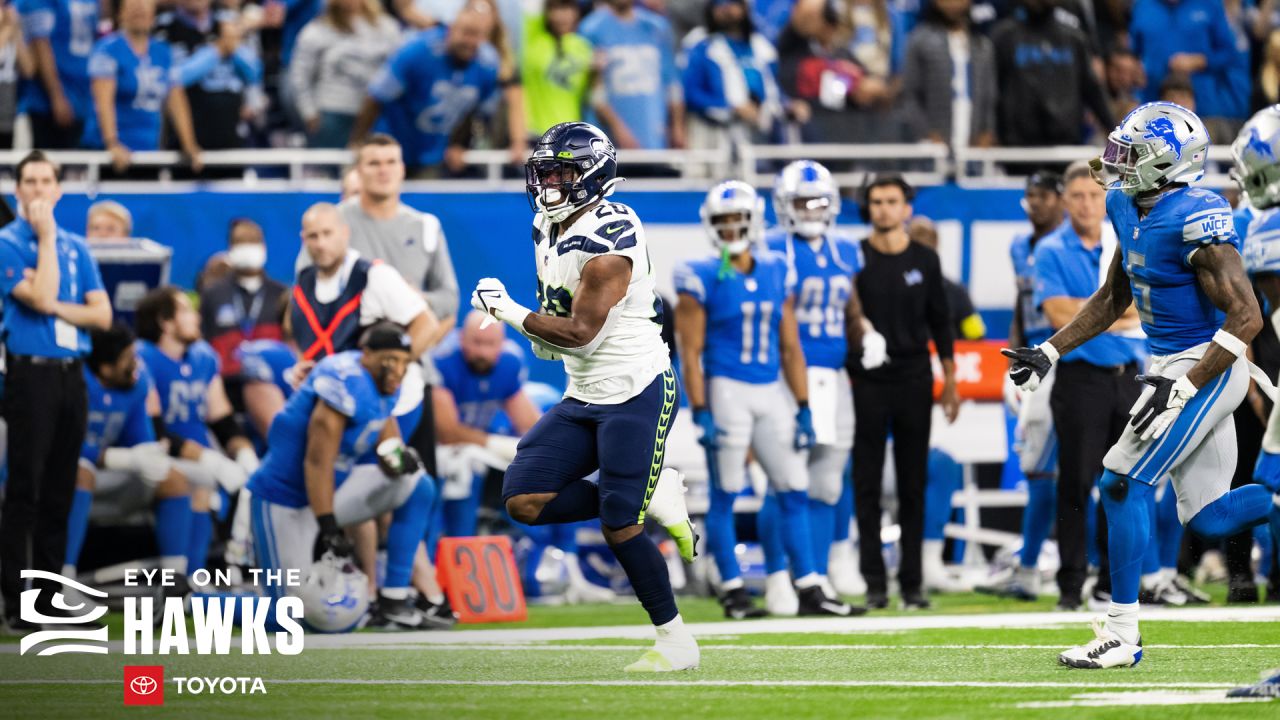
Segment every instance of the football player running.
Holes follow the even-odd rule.
[[[1271,106],[1256,113],[1243,128],[1232,146],[1236,179],[1256,212],[1244,239],[1244,260],[1246,269],[1267,301],[1271,314],[1272,329],[1280,335],[1280,269],[1280,154],[1280,106]],[[1280,413],[1273,404],[1253,478],[1274,492],[1280,492]],[[1273,543],[1280,543],[1280,527],[1273,523],[1271,528]]]
[[[854,420],[852,389],[844,367],[848,347],[861,348],[862,365],[870,369],[882,365],[886,356],[886,340],[865,321],[853,283],[860,266],[857,244],[834,233],[841,206],[838,189],[827,168],[807,159],[789,163],[776,178],[773,201],[780,227],[766,236],[769,249],[784,256],[796,283],[795,317],[807,370],[808,392],[815,431],[814,444],[808,453],[809,489],[809,519],[815,571],[828,576],[834,589],[842,595],[861,595],[865,590],[851,542],[835,543],[838,503],[845,488],[844,479],[853,444]]]
[[[503,495],[507,511],[516,521],[533,525],[600,519],[604,535],[656,629],[657,644],[627,671],[658,672],[697,668],[699,648],[678,613],[665,562],[653,541],[642,531],[649,515],[669,530],[685,562],[693,559],[696,538],[684,504],[682,478],[675,470],[663,470],[665,441],[677,409],[677,383],[660,331],[662,314],[642,224],[630,207],[605,200],[619,182],[615,147],[599,129],[582,121],[554,125],[539,139],[526,166],[528,196],[535,213],[533,224],[540,312],[535,313],[513,300],[499,279],[482,278],[472,295],[472,306],[510,325],[530,340],[537,357],[563,360],[569,381],[564,400],[549,410],[523,438],[504,478]],[[599,469],[599,484],[583,479]]]
[[[1232,413],[1245,397],[1251,376],[1272,393],[1271,383],[1245,359],[1246,348],[1261,326],[1261,317],[1244,269],[1228,203],[1216,193],[1187,186],[1202,177],[1210,138],[1199,117],[1173,102],[1155,102],[1135,108],[1109,136],[1103,156],[1093,166],[1110,174],[1106,206],[1120,243],[1105,280],[1072,321],[1040,345],[1003,351],[1011,360],[1009,374],[1024,392],[1034,392],[1059,357],[1105,330],[1135,302],[1152,356],[1151,368],[1137,380],[1147,386],[1132,410],[1130,424],[1106,456],[1099,487],[1106,513],[1113,593],[1106,621],[1094,620],[1094,640],[1059,654],[1060,664],[1091,669],[1131,666],[1142,660],[1143,650],[1138,625],[1138,591],[1143,554],[1150,534],[1149,497],[1160,477],[1168,473],[1177,492],[1179,518],[1187,528],[1206,538],[1224,538],[1267,520],[1270,514],[1279,512],[1268,489],[1256,484],[1229,490],[1237,453]]]
[[[783,256],[760,246],[765,205],[751,185],[731,179],[709,190],[699,214],[717,256],[683,263],[675,271],[677,326],[685,383],[711,471],[710,504],[706,522],[707,542],[720,576],[720,597],[726,616],[734,619],[759,616],[745,590],[737,557],[733,510],[734,499],[745,487],[748,450],[753,450],[770,480],[777,513],[758,516],[763,544],[784,547],[785,552],[767,552],[766,606],[772,614],[852,615],[853,609],[827,592],[825,578],[815,570],[808,504],[809,476],[803,451],[813,446],[814,434],[805,361],[798,334],[794,302],[795,278]]]

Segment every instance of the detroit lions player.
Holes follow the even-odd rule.
[[[555,124],[539,139],[526,166],[527,192],[535,213],[532,236],[536,252],[538,295],[542,312],[534,313],[512,299],[499,279],[482,278],[472,295],[472,306],[506,323],[531,340],[535,356],[563,359],[569,381],[564,400],[546,413],[522,440],[504,479],[503,497],[511,517],[526,524],[564,523],[599,518],[606,539],[658,631],[656,646],[626,670],[649,672],[695,669],[700,661],[697,645],[678,613],[665,562],[642,526],[649,515],[670,531],[686,563],[692,560],[696,538],[685,507],[680,473],[662,469],[666,437],[677,409],[677,388],[668,348],[661,338],[662,313],[642,224],[630,207],[606,200],[618,181],[615,147],[599,129],[582,121]],[[599,469],[598,485],[582,478]]]
[[[839,191],[826,167],[805,159],[788,164],[777,177],[773,194],[774,210],[781,227],[766,236],[769,249],[785,257],[796,284],[795,316],[808,375],[808,395],[815,428],[814,446],[808,452],[809,490],[809,518],[815,571],[825,575],[831,559],[830,580],[839,593],[852,596],[865,590],[850,543],[843,543],[840,550],[834,545],[836,513],[853,444],[854,416],[851,384],[844,368],[848,346],[861,347],[864,367],[875,368],[884,362],[885,339],[864,320],[852,280],[860,267],[857,244],[833,233],[840,210]]]
[[[1272,329],[1280,335],[1280,269],[1280,154],[1280,106],[1271,106],[1258,112],[1246,123],[1232,146],[1235,169],[1234,174],[1254,211],[1254,217],[1249,224],[1243,252],[1246,269],[1265,298],[1271,312]],[[1280,412],[1276,403],[1272,409],[1253,477],[1274,492],[1280,492]],[[1272,523],[1273,544],[1280,543],[1280,528]]]
[[[387,539],[387,565],[385,582],[379,591],[372,624],[388,629],[419,629],[427,623],[422,611],[414,604],[410,584],[415,555],[426,530],[435,494],[434,483],[423,473],[416,451],[402,446],[399,424],[392,420],[402,381],[413,358],[410,337],[401,326],[382,320],[366,330],[360,340],[360,348],[325,357],[312,370],[269,429],[269,453],[249,483],[254,544],[259,566],[273,569],[308,568],[328,552],[338,559],[352,560],[355,549],[342,528],[366,521],[384,512],[393,512]],[[403,449],[398,457],[390,457],[381,449],[388,440]],[[375,447],[379,449],[377,464],[356,464]],[[275,597],[288,589],[272,586]]]
[[[1131,666],[1142,660],[1143,650],[1138,625],[1139,574],[1149,533],[1148,496],[1161,476],[1169,474],[1178,496],[1178,517],[1193,532],[1212,539],[1228,536],[1267,520],[1269,513],[1280,513],[1266,487],[1255,485],[1229,490],[1236,454],[1233,411],[1245,397],[1252,372],[1244,351],[1261,326],[1260,313],[1244,271],[1228,203],[1216,193],[1187,186],[1202,177],[1210,138],[1199,117],[1174,103],[1156,102],[1135,108],[1109,136],[1103,156],[1093,167],[1114,173],[1106,203],[1119,243],[1106,280],[1072,321],[1040,345],[1002,351],[1011,358],[1010,375],[1025,392],[1034,391],[1059,357],[1110,327],[1132,303],[1136,304],[1153,358],[1149,372],[1137,379],[1147,385],[1131,412],[1132,418],[1120,439],[1107,453],[1099,486],[1106,512],[1113,593],[1106,621],[1094,620],[1095,640],[1062,652],[1058,661],[1072,667],[1092,669]],[[1252,378],[1274,392],[1265,376],[1258,372]]]
[[[235,418],[219,372],[219,360],[211,346],[200,338],[200,317],[184,292],[175,287],[167,286],[150,291],[138,304],[136,319],[139,338],[138,353],[155,383],[160,399],[170,454],[175,458],[175,466],[193,484],[191,538],[188,553],[188,572],[194,572],[205,564],[214,526],[210,510],[216,510],[212,497],[217,489],[229,497],[238,492],[259,463],[252,444]],[[211,430],[221,449],[212,446]]]
[[[1022,396],[1010,402],[1016,409],[1015,447],[1018,453],[1020,467],[1026,478],[1028,497],[1022,520],[1022,547],[1017,568],[1008,576],[989,586],[979,586],[977,590],[1028,601],[1035,600],[1040,591],[1040,576],[1037,568],[1041,549],[1053,525],[1056,511],[1057,440],[1049,404],[1050,392],[1056,373],[1050,371],[1042,383],[1042,391]],[[1010,333],[1010,344],[1016,346],[1035,346],[1052,336],[1053,328],[1039,306],[1034,301],[1034,249],[1039,241],[1064,223],[1063,179],[1056,173],[1041,171],[1027,178],[1023,207],[1033,229],[1014,238],[1009,250],[1017,286],[1017,297]]]
[[[784,256],[757,245],[762,233],[764,202],[749,184],[728,180],[709,190],[700,212],[704,228],[718,256],[687,262],[676,267],[677,325],[685,385],[707,455],[712,478],[707,524],[708,544],[720,575],[720,596],[727,618],[757,617],[758,613],[746,593],[735,551],[737,543],[733,515],[733,502],[745,486],[748,449],[752,449],[769,477],[781,512],[781,539],[794,576],[795,591],[785,565],[770,568],[765,603],[777,614],[852,614],[851,607],[829,596],[815,567],[808,514],[808,473],[802,451],[813,446],[814,433],[805,360],[800,344],[794,302],[795,277]],[[792,392],[789,396],[779,379],[780,374]],[[799,600],[782,603],[799,591]],[[762,536],[774,530],[765,523]]]
[[[118,321],[110,330],[92,332],[92,348],[85,367],[89,414],[74,497],[68,520],[66,557],[63,574],[72,578],[85,540],[95,496],[118,513],[154,504],[155,536],[162,566],[182,576],[186,573],[188,536],[191,519],[191,502],[186,479],[172,470],[170,454],[157,439],[156,427],[163,429],[160,413],[160,402],[149,374],[139,364],[132,330]]]

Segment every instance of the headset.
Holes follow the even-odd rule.
[[[869,194],[872,188],[891,185],[895,185],[902,190],[907,204],[911,204],[915,198],[916,190],[902,176],[896,173],[886,173],[882,174],[868,174],[859,194],[858,212],[863,223],[870,223],[869,200]]]

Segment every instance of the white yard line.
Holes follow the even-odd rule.
[[[1270,702],[1265,698],[1228,698],[1220,691],[1180,692],[1164,690],[1121,693],[1091,693],[1076,695],[1070,700],[1020,702],[1015,707],[1030,709],[1081,707],[1131,706],[1155,706],[1246,703],[1255,702]]]
[[[1220,690],[1231,688],[1232,684],[1195,682],[1103,683],[1035,681],[919,681],[887,679],[883,680],[660,680],[656,679],[618,680],[458,680],[436,679],[369,679],[335,678],[276,679],[263,677],[265,686],[286,685],[460,686],[495,687],[520,686],[547,687],[768,687],[903,687],[930,688],[1033,688],[1086,689],[1096,690],[1101,687],[1120,689],[1151,689],[1170,688]],[[79,684],[118,685],[121,681],[116,679],[108,680],[68,678],[64,679],[0,679],[0,685],[75,685]]]
[[[877,644],[747,645],[699,644],[700,651],[861,651],[894,650],[928,651],[939,650],[1063,650],[1065,643],[1052,644],[943,644],[935,645],[919,644],[899,645]],[[420,644],[372,645],[359,649],[374,650],[450,651],[486,651],[505,652],[520,651],[603,651],[610,652],[631,651],[648,648],[648,644],[612,645],[502,643],[469,645],[459,644]],[[1148,649],[1206,650],[1251,649],[1280,649],[1280,644],[1244,644],[1201,645],[1153,644],[1143,645]],[[326,646],[312,649],[309,645],[308,649],[327,650],[349,650],[350,646]]]
[[[713,623],[693,623],[686,626],[699,638],[785,633],[821,633],[842,634],[866,632],[896,632],[925,629],[1085,627],[1096,612],[1044,612],[958,615],[924,614],[885,617],[777,619]],[[648,625],[598,627],[484,630],[480,629],[459,629],[447,632],[429,631],[398,633],[360,633],[344,635],[307,635],[307,648],[429,644],[456,645],[610,639],[648,640],[653,638],[653,627]],[[1280,606],[1248,606],[1143,610],[1142,621],[1227,622],[1252,622],[1280,620]]]

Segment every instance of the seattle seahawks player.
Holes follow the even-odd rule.
[[[340,560],[353,560],[354,547],[342,528],[369,520],[384,512],[393,512],[387,539],[387,569],[371,623],[386,629],[419,629],[427,623],[422,611],[415,605],[410,586],[415,554],[427,528],[435,495],[434,483],[424,474],[416,452],[403,446],[398,423],[392,420],[402,381],[412,360],[412,340],[402,326],[382,320],[363,332],[359,349],[328,356],[315,366],[271,426],[268,440],[269,452],[249,483],[254,546],[259,567],[277,569],[306,568],[329,553]],[[377,464],[355,464],[373,448],[378,448]],[[288,588],[271,587],[276,598]]]
[[[1199,117],[1174,103],[1158,102],[1138,106],[1110,135],[1102,158],[1093,165],[1116,176],[1108,185],[1107,209],[1120,243],[1103,285],[1089,298],[1073,320],[1040,345],[1002,351],[1011,358],[1010,375],[1023,391],[1034,392],[1059,357],[1110,327],[1132,302],[1136,305],[1153,359],[1148,373],[1137,378],[1147,386],[1132,410],[1130,424],[1107,454],[1099,487],[1106,513],[1113,594],[1106,621],[1094,620],[1095,639],[1059,655],[1060,664],[1089,669],[1132,666],[1143,658],[1138,622],[1139,575],[1149,531],[1148,496],[1161,476],[1169,474],[1177,492],[1179,517],[1188,529],[1207,538],[1222,538],[1267,520],[1270,513],[1280,513],[1269,490],[1259,484],[1229,490],[1237,453],[1232,413],[1245,396],[1251,377],[1274,394],[1270,381],[1245,358],[1247,345],[1261,327],[1260,313],[1244,271],[1228,203],[1216,193],[1187,186],[1202,177],[1210,138]]]
[[[85,374],[89,410],[87,430],[82,450],[75,494],[68,520],[66,557],[63,574],[74,579],[95,499],[120,513],[154,504],[155,536],[162,567],[181,575],[186,574],[191,502],[186,479],[172,469],[170,454],[157,439],[156,426],[163,430],[159,400],[148,372],[138,363],[134,335],[127,325],[118,322],[108,330],[91,333],[92,349],[86,361]]]
[[[812,447],[815,433],[809,402],[809,387],[794,307],[795,277],[784,256],[759,246],[765,205],[750,184],[730,180],[711,188],[700,210],[702,224],[718,256],[687,262],[676,267],[677,327],[685,385],[707,455],[712,479],[707,523],[708,545],[719,571],[721,601],[728,618],[759,616],[746,593],[735,551],[734,500],[745,487],[748,449],[753,450],[770,480],[781,515],[780,538],[794,578],[794,590],[785,563],[771,564],[765,603],[775,614],[852,614],[853,608],[830,596],[815,565],[808,513],[809,476],[802,451]],[[768,522],[761,527],[762,536],[776,531]],[[790,396],[778,379],[784,377]],[[828,494],[838,501],[838,490]]]
[[[682,478],[675,470],[662,470],[666,438],[677,409],[677,388],[667,345],[661,339],[662,313],[642,224],[630,207],[605,200],[619,183],[615,147],[599,129],[581,121],[555,124],[539,139],[526,166],[528,198],[535,211],[532,236],[535,247],[540,312],[534,313],[513,300],[497,278],[482,278],[472,295],[472,306],[512,326],[531,341],[536,356],[563,360],[569,378],[564,400],[548,411],[522,440],[504,478],[503,496],[510,516],[526,524],[564,523],[599,518],[607,541],[657,630],[657,644],[627,671],[655,672],[692,669],[700,663],[697,644],[678,613],[665,562],[653,541],[642,531],[645,518],[651,516],[670,531],[685,562],[692,561],[696,538],[684,504]],[[582,478],[599,469],[598,485]]]
[[[236,419],[221,379],[218,356],[209,344],[201,339],[200,319],[186,294],[176,287],[166,286],[151,291],[139,303],[135,317],[139,336],[138,353],[154,381],[159,394],[170,452],[179,471],[193,484],[191,536],[188,552],[188,572],[194,572],[205,565],[213,528],[214,494],[220,491],[229,497],[238,492],[260,463],[251,443]],[[211,430],[221,449],[212,446]]]
[[[1280,157],[1275,153],[1280,152],[1280,106],[1271,106],[1256,113],[1244,126],[1232,146],[1236,179],[1254,211],[1244,242],[1244,265],[1269,305],[1272,330],[1280,334],[1280,262]],[[1275,492],[1280,492],[1280,413],[1276,410],[1278,405],[1273,405],[1253,478]],[[1272,543],[1280,543],[1280,528],[1272,523]]]
[[[808,159],[787,164],[775,181],[773,203],[780,227],[766,237],[769,249],[783,256],[796,284],[795,316],[807,371],[808,393],[815,431],[814,444],[808,453],[809,489],[808,505],[814,567],[820,575],[828,575],[829,559],[834,558],[830,571],[832,586],[843,595],[859,594],[865,587],[848,543],[842,545],[846,552],[841,558],[834,544],[836,513],[853,444],[854,416],[851,384],[844,368],[848,346],[861,347],[863,367],[873,368],[883,364],[887,343],[865,320],[852,280],[860,267],[857,244],[833,233],[840,210],[840,194],[827,168]]]

